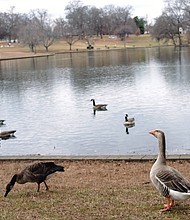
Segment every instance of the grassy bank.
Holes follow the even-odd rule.
[[[97,50],[104,50],[117,49],[128,48],[149,47],[161,46],[165,45],[162,41],[159,45],[159,43],[149,35],[140,35],[142,36],[131,35],[130,37],[126,38],[126,42],[122,41],[118,38],[109,38],[109,36],[104,36],[102,40],[100,37],[94,37],[89,40],[93,44],[95,52]],[[14,43],[9,47],[8,47],[6,42],[0,42],[0,59],[7,58],[26,57],[30,56],[34,56],[34,53],[31,53],[27,45],[20,44],[18,43]],[[66,52],[70,52],[69,47],[69,45],[65,42],[67,41],[54,41],[53,45],[49,47],[49,51],[48,53],[46,52],[44,47],[40,46],[37,46],[37,54],[35,55],[42,55],[54,53]],[[86,51],[87,46],[84,41],[80,40],[73,44],[72,47],[72,52],[81,51]]]
[[[181,220],[189,219],[190,211],[190,200],[178,202],[171,212],[160,213],[159,211],[163,206],[165,199],[160,196],[149,181],[149,171],[153,161],[147,162],[106,161],[87,161],[58,161],[56,162],[65,166],[65,172],[56,174],[47,182],[50,190],[45,192],[43,184],[39,193],[36,192],[37,188],[37,184],[28,183],[24,185],[16,184],[10,193],[5,199],[3,195],[6,184],[10,181],[13,174],[23,168],[31,162],[24,161],[20,162],[0,162],[1,166],[0,175],[1,179],[0,184],[2,195],[0,203],[0,219],[10,220],[15,219],[23,220],[27,219],[54,220],[106,220],[143,220],[148,219]],[[171,165],[183,172],[186,177],[190,179],[190,172],[189,174],[190,164],[188,161],[179,161],[173,162],[169,161]]]

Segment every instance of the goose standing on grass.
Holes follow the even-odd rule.
[[[14,175],[11,180],[7,185],[6,187],[6,191],[4,197],[6,197],[11,190],[15,184],[16,182],[20,184],[24,184],[28,182],[36,182],[38,185],[37,192],[39,192],[40,188],[40,184],[43,182],[45,185],[47,191],[48,189],[48,187],[45,181],[49,178],[50,178],[51,174],[55,173],[56,172],[62,172],[64,171],[64,167],[59,165],[57,165],[53,162],[39,162],[28,166],[19,173]]]
[[[132,126],[133,125],[134,127],[135,121],[134,117],[130,118],[129,119],[128,114],[125,115],[125,120],[124,125],[126,126],[130,126],[131,125]]]
[[[184,200],[190,198],[190,182],[180,173],[175,169],[171,167],[166,164],[166,160],[165,149],[166,151],[165,135],[163,131],[157,129],[155,130],[149,132],[149,133],[155,136],[158,140],[159,151],[158,156],[156,161],[153,165],[150,172],[150,178],[153,184],[156,188],[161,194],[162,196],[166,197],[167,202],[164,206],[164,209],[159,210],[162,211],[169,211],[174,206],[175,200]]]
[[[108,104],[97,104],[95,103],[95,99],[91,99],[91,100],[93,103],[93,109],[96,110],[108,110],[106,109],[107,105]]]

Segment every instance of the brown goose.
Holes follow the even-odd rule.
[[[45,185],[47,191],[48,189],[48,187],[45,181],[49,178],[50,178],[50,175],[58,171],[61,172],[65,171],[64,170],[64,167],[59,165],[57,165],[53,162],[39,162],[28,166],[19,173],[14,175],[13,176],[11,180],[7,185],[6,187],[6,191],[4,197],[6,197],[13,187],[16,182],[20,184],[24,184],[28,182],[36,182],[38,185],[37,191],[41,190],[40,189],[40,184],[43,182]]]
[[[171,209],[174,205],[174,201],[177,200],[184,200],[190,198],[190,182],[180,173],[175,169],[171,167],[166,164],[166,160],[165,149],[166,149],[165,136],[163,131],[157,129],[157,130],[150,131],[149,133],[155,136],[158,140],[159,151],[158,156],[156,161],[153,165],[150,172],[150,178],[153,184],[160,193],[165,197],[166,197],[167,202],[164,206],[164,209],[160,210],[161,211],[166,211],[171,210]]]
[[[93,109],[96,110],[108,110],[106,109],[107,105],[108,104],[95,104],[95,100],[93,99],[90,100],[93,102]]]

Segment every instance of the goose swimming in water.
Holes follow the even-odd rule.
[[[10,130],[8,131],[4,131],[0,132],[0,136],[3,135],[9,135],[7,134],[14,136],[14,132],[15,134],[16,130]]]
[[[95,103],[95,99],[91,99],[91,100],[93,103],[93,109],[96,110],[108,110],[106,109],[107,105],[108,104],[97,104]]]
[[[47,191],[48,189],[48,185],[47,187],[46,181],[50,176],[52,174],[56,172],[62,172],[64,171],[64,167],[59,165],[57,165],[53,162],[39,162],[28,166],[19,173],[14,175],[13,176],[11,180],[7,185],[6,187],[6,191],[4,196],[5,198],[14,186],[16,182],[20,184],[24,184],[28,182],[34,182],[38,184],[37,192],[38,191],[40,190],[40,184],[43,182],[45,185]]]
[[[14,132],[15,134],[16,130],[12,130],[8,131],[4,131],[0,132],[0,138],[3,140],[10,139],[8,138],[15,137]]]
[[[135,122],[135,118],[134,117],[130,118],[129,119],[128,114],[125,115],[125,120],[124,125],[126,126],[130,126],[130,125],[134,126]]]
[[[167,202],[164,206],[164,209],[159,210],[162,211],[166,211],[170,210],[174,206],[175,200],[184,200],[190,198],[190,181],[187,180],[180,172],[166,164],[166,157],[165,153],[166,147],[165,135],[163,131],[157,129],[155,130],[149,132],[149,133],[155,136],[158,140],[159,151],[158,156],[156,161],[153,165],[150,172],[150,178],[153,184],[160,193],[160,194],[166,198]]]
[[[5,120],[0,120],[0,125],[6,125],[4,124]]]

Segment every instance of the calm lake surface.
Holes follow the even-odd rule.
[[[8,140],[1,140],[0,155],[108,155],[145,154],[155,154],[157,150],[157,140],[147,132],[153,129],[160,128],[166,133],[167,143],[167,154],[183,154],[190,153],[190,48],[182,48],[181,50],[170,47],[166,48],[134,49],[107,51],[92,51],[84,53],[62,54],[49,57],[4,61],[0,61],[0,96],[1,100],[0,119],[6,119],[6,125],[0,127],[1,131],[8,130],[16,130],[15,137]],[[99,103],[108,103],[107,111],[98,111],[94,113],[92,109],[92,97]],[[123,124],[126,112],[129,116],[135,117],[136,125],[127,131]]]

